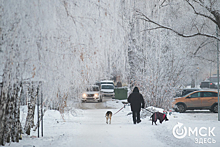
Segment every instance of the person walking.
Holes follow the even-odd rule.
[[[140,114],[141,108],[144,108],[145,104],[143,97],[141,93],[139,93],[139,91],[138,87],[134,87],[133,91],[129,96],[127,100],[129,104],[130,103],[132,113],[133,121],[134,124],[139,123],[141,122],[140,118]]]

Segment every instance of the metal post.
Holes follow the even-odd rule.
[[[38,84],[37,91],[37,120],[38,122],[37,121],[38,129],[38,139],[39,137],[39,86]]]
[[[211,61],[210,72],[210,76],[209,77],[211,82],[211,78],[212,68],[212,63]],[[210,85],[209,83],[209,87],[210,89]]]
[[[218,39],[217,42],[217,69],[218,83],[218,121],[220,121],[220,107],[219,94],[219,48]],[[218,38],[218,27],[216,24],[216,35]]]
[[[41,83],[41,134],[43,138],[43,95],[42,82]]]

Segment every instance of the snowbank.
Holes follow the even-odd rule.
[[[53,147],[71,147],[75,146],[86,147],[109,147],[116,146],[120,147],[125,146],[125,147],[138,146],[156,146],[165,147],[169,146],[190,147],[203,146],[220,147],[220,142],[218,139],[220,135],[220,122],[217,121],[217,114],[206,111],[188,111],[185,113],[178,113],[174,112],[171,114],[167,114],[169,121],[160,124],[158,121],[157,126],[151,124],[150,118],[151,112],[146,117],[142,117],[142,123],[134,125],[132,122],[132,116],[128,115],[130,112],[130,108],[127,104],[125,108],[118,112],[119,109],[123,107],[122,101],[116,100],[106,102],[107,106],[112,106],[112,108],[100,109],[73,109],[61,115],[58,111],[51,110],[47,110],[44,117],[44,137],[37,138],[37,132],[32,131],[30,136],[23,135],[23,139],[18,143],[7,144],[6,146],[19,147],[27,145],[31,146],[40,147],[50,146]],[[199,131],[197,136],[191,134],[191,136],[187,135],[181,139],[174,137],[173,130],[179,122],[184,125],[179,129],[185,128],[198,129],[203,127],[210,128],[216,127],[213,131],[215,136],[208,136],[208,130],[202,129],[201,134],[207,134],[207,136],[199,136]],[[113,112],[112,123],[111,125],[105,123],[105,113],[109,110]],[[147,109],[163,112],[163,109],[152,107],[148,107]],[[200,139],[200,142],[196,143],[196,139]],[[22,113],[27,111],[24,107]],[[212,140],[216,140],[215,144]],[[142,113],[144,113],[143,109]]]

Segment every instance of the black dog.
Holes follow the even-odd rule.
[[[164,120],[167,121],[168,121],[168,120],[165,114],[158,112],[157,112],[153,113],[153,115],[149,118],[152,118],[152,126],[154,121],[155,125],[158,125],[156,124],[157,118],[158,120],[159,118],[161,125]]]

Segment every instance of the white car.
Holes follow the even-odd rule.
[[[91,85],[87,87],[86,90],[82,95],[82,102],[90,101],[101,102],[102,102],[102,100],[99,89],[99,86],[95,85]]]
[[[114,89],[114,85],[110,84],[101,84],[100,88],[101,86],[100,90],[101,94],[101,97],[109,97],[114,98],[115,96]]]

